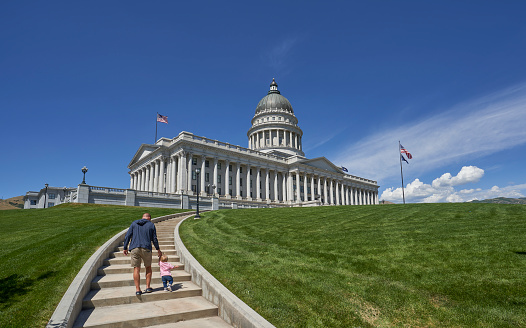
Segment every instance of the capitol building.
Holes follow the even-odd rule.
[[[183,132],[171,139],[162,137],[153,144],[141,144],[128,165],[130,180],[129,189],[88,185],[84,181],[75,188],[62,188],[47,186],[39,191],[28,191],[24,198],[24,208],[46,208],[66,202],[192,209],[196,209],[198,201],[201,209],[248,208],[337,205],[363,205],[378,204],[378,186],[376,181],[348,174],[347,170],[332,163],[324,157],[309,159],[305,157],[302,145],[303,132],[290,102],[280,92],[274,78],[268,92],[258,103],[247,134],[248,148]]]
[[[309,159],[305,157],[302,144],[303,132],[300,127],[291,104],[278,90],[278,85],[273,78],[269,92],[258,103],[247,134],[249,144],[246,148],[184,132],[172,139],[161,138],[154,144],[142,144],[128,165],[130,177],[130,189],[147,192],[185,195],[217,198],[219,203],[229,208],[231,204],[256,206],[260,205],[281,206],[358,205],[378,204],[378,186],[376,181],[351,175],[344,172],[344,168],[335,165],[324,157]]]

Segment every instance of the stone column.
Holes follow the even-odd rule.
[[[240,172],[240,162],[236,163],[236,176],[235,181],[236,179],[235,186],[236,198],[238,199],[242,199],[242,197],[240,191],[241,191],[240,184],[241,186],[240,177],[241,179]]]
[[[250,194],[252,190],[250,186],[250,165],[247,164],[246,167],[246,198],[250,200],[252,196]]]
[[[316,198],[315,191],[314,174],[312,174],[311,177],[311,199],[313,202]]]
[[[363,202],[362,197],[362,189],[360,188],[359,187],[357,191],[358,197],[358,203],[359,205],[363,205],[362,200]]]
[[[187,158],[187,193],[191,195],[192,193],[193,195],[192,186],[192,175],[193,177],[192,168],[192,157],[193,157],[191,153],[188,153]]]
[[[150,191],[151,191],[150,185],[152,184],[150,183],[151,177],[151,165],[147,165],[146,167],[145,184],[145,191],[149,192]]]
[[[308,201],[308,179],[307,172],[305,172],[304,175],[304,194],[303,192],[304,196],[304,200],[305,202]]]
[[[340,197],[339,186],[339,182],[337,181],[335,181],[335,186],[334,184],[335,192],[335,205],[340,205]]]
[[[153,182],[151,186],[151,190],[150,191],[154,192],[158,192],[159,173],[159,169],[160,165],[157,162],[157,160],[153,160],[155,161],[152,161],[152,170],[151,181]]]
[[[176,189],[177,177],[177,158],[178,157],[175,156],[171,157],[172,162],[171,167],[171,178],[170,191],[171,193],[175,193]]]
[[[334,181],[335,180],[331,179],[330,189],[329,190],[331,201],[331,205],[334,205]]]
[[[160,162],[160,171],[159,176],[160,182],[159,184],[160,192],[163,193],[165,192],[165,160],[163,157],[161,157]],[[167,190],[166,190],[167,193],[169,191]]]
[[[269,182],[270,184],[269,170],[268,168],[264,168],[265,176],[264,187],[265,193],[264,192],[265,200],[270,200],[270,191]]]
[[[203,156],[201,156],[201,165],[200,182],[199,180],[200,186],[200,195],[202,196],[206,196],[207,194],[207,189],[206,191],[205,186],[206,166],[206,158],[203,154]]]
[[[187,162],[186,158],[186,154],[183,152],[179,154],[179,158],[178,163],[179,164],[178,177],[177,187],[179,191],[180,195],[185,193],[185,186],[187,186],[186,176],[187,172],[186,167],[185,167]]]
[[[256,200],[261,201],[261,181],[260,168],[258,167],[256,167],[256,188],[255,187],[256,193]]]
[[[220,186],[220,185],[218,182],[218,158],[214,157],[213,162],[213,185],[216,185],[216,187],[214,190],[214,196],[218,197],[218,190]]]
[[[229,160],[225,160],[225,181],[224,186],[225,184],[225,190],[224,194],[226,198],[230,198],[230,169],[229,171],[230,162]]]
[[[345,191],[343,183],[340,183],[341,189],[341,205],[346,205],[345,202]]]
[[[287,173],[283,172],[281,174],[282,180],[281,187],[281,201],[285,202],[288,200],[287,193],[287,181],[286,174]]]
[[[297,171],[295,172],[296,180],[296,192],[297,202],[300,203],[301,203],[301,199],[300,182],[300,176],[299,171]]]
[[[279,202],[279,194],[278,177],[278,172],[276,169],[274,172],[274,192],[273,199],[275,202]]]

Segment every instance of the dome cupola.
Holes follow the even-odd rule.
[[[263,97],[258,104],[256,108],[256,116],[260,112],[275,110],[289,111],[287,112],[294,113],[291,105],[287,98],[281,95],[278,89],[278,85],[273,77],[273,79],[270,85],[270,89],[268,92],[267,96]]]
[[[274,154],[285,157],[296,155],[304,156],[302,149],[301,140],[303,132],[298,125],[298,121],[294,114],[291,103],[282,95],[278,89],[278,85],[274,78],[270,85],[270,89],[265,97],[260,100],[256,107],[255,114],[252,120],[252,126],[247,133],[249,140],[249,148],[260,151]]]

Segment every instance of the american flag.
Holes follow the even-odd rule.
[[[157,122],[166,123],[168,124],[168,117],[166,116],[160,115],[162,114],[157,114]]]
[[[409,163],[402,154],[400,155],[402,160],[406,162],[408,165]]]
[[[408,159],[412,159],[412,155],[401,145],[399,146],[401,147],[400,152],[402,154],[406,154],[406,155]]]

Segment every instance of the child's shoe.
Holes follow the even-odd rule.
[[[169,287],[165,288],[164,287],[164,291],[168,292],[169,291],[168,288]]]
[[[166,289],[167,291],[172,292],[172,290],[171,285],[168,285]]]

